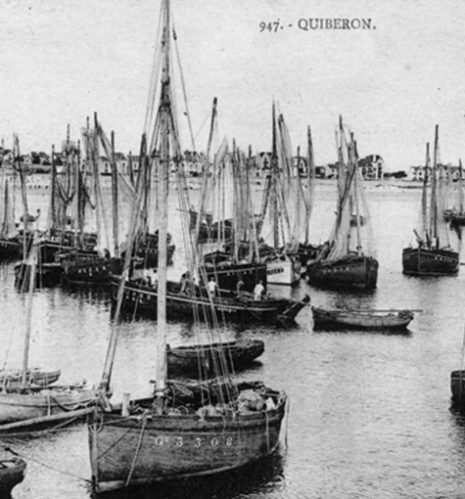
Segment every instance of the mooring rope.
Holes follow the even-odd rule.
[[[56,472],[65,475],[81,480],[91,485],[91,480],[85,478],[74,473],[63,470],[47,464],[43,462],[28,455],[23,454],[15,450],[10,447],[4,447],[4,450],[10,452],[15,455],[25,460],[34,462],[39,465]]]
[[[130,483],[135,467],[139,454],[143,436],[147,422],[147,419],[144,414],[144,416],[140,433],[136,449],[129,473],[125,483],[126,488]]]

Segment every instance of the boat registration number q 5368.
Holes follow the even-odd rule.
[[[154,446],[161,447],[166,445],[170,445],[176,447],[182,447],[185,445],[189,445],[195,448],[199,448],[203,446],[207,446],[212,448],[216,448],[222,446],[231,447],[233,444],[233,437],[219,438],[215,437],[211,438],[201,437],[188,438],[179,436],[158,436],[153,438]]]

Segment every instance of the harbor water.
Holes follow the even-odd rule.
[[[269,459],[233,473],[154,487],[135,492],[125,491],[105,497],[268,499],[341,497],[347,498],[458,497],[465,496],[465,418],[450,409],[449,373],[461,366],[465,312],[465,268],[457,277],[417,278],[402,275],[401,249],[414,240],[412,229],[417,219],[421,191],[388,183],[369,183],[367,195],[372,217],[373,242],[380,265],[377,290],[369,294],[315,290],[303,282],[295,289],[277,288],[268,291],[298,297],[310,294],[313,305],[390,309],[408,308],[420,310],[404,335],[356,331],[334,332],[313,331],[311,307],[306,307],[297,317],[297,326],[290,328],[263,326],[244,328],[227,327],[221,334],[225,340],[238,336],[265,340],[265,353],[252,369],[240,374],[242,379],[262,379],[268,386],[285,389],[290,399],[289,413],[283,425],[280,450]],[[34,293],[31,365],[62,369],[62,383],[86,379],[90,385],[99,381],[111,328],[109,297],[104,293],[57,288],[38,290]],[[83,499],[91,497],[87,429],[84,423],[31,437],[1,439],[2,447],[10,447],[27,460],[26,479],[12,491],[15,499]],[[133,396],[148,395],[154,374],[156,332],[155,321],[122,322],[113,382],[115,400],[128,391]],[[26,297],[14,290],[14,263],[0,265],[0,339],[4,363],[21,366]],[[335,183],[317,184],[311,231],[314,244],[327,240],[335,217]],[[187,323],[169,322],[168,341],[175,346],[194,341],[195,327]],[[182,236],[177,224],[168,226],[176,246],[171,276],[177,279],[185,269],[182,260]],[[31,212],[40,207],[45,218],[48,192],[43,186],[30,190]],[[452,231],[453,244],[461,242]]]

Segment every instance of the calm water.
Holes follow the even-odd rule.
[[[285,389],[291,399],[290,412],[285,425],[280,453],[252,468],[218,477],[156,488],[134,494],[125,493],[108,497],[199,497],[266,499],[278,498],[361,497],[463,497],[465,493],[465,419],[450,411],[449,373],[460,366],[464,322],[465,272],[454,278],[427,279],[409,278],[401,274],[401,251],[412,239],[412,228],[417,216],[420,190],[371,186],[368,194],[373,220],[373,229],[380,266],[378,289],[372,294],[362,295],[317,291],[304,284],[291,292],[297,296],[310,292],[313,303],[321,305],[349,304],[369,307],[422,309],[404,336],[364,332],[313,332],[310,308],[299,313],[297,327],[288,330],[276,328],[255,328],[238,333],[230,328],[223,336],[261,337],[267,344],[260,363],[242,377],[263,379],[268,385]],[[109,302],[104,296],[54,289],[37,291],[34,298],[34,322],[31,355],[33,364],[61,368],[63,382],[85,378],[92,384],[98,381],[110,332]],[[76,426],[50,435],[5,442],[26,457],[28,465],[25,481],[14,489],[14,498],[21,499],[88,498],[90,473],[86,427]],[[154,374],[155,328],[151,321],[121,324],[121,341],[115,368],[114,389],[116,399],[123,390],[135,395],[148,393],[148,381]],[[21,339],[24,328],[25,300],[13,289],[13,265],[1,265],[0,270],[0,338],[3,356],[11,364],[20,363]],[[333,221],[334,205],[333,186],[318,187],[313,230],[315,241],[327,239]],[[192,341],[194,330],[187,324],[170,323],[168,334],[171,343]],[[34,192],[31,205],[46,206],[45,192]],[[180,259],[181,240],[174,225],[171,229],[178,244],[174,259]],[[177,260],[173,272],[179,274],[182,264]]]

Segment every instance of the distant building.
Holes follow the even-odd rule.
[[[426,169],[425,165],[421,165],[417,166],[410,166],[409,173],[408,177],[413,181],[423,181]],[[459,180],[460,176],[460,167],[452,165],[450,163],[446,165],[438,165],[438,168],[443,169],[449,175],[451,180],[455,181]],[[431,178],[432,167],[428,166],[428,177]]]
[[[384,161],[381,155],[373,154],[359,160],[359,167],[361,171],[362,178],[366,180],[378,180],[383,178],[383,173]]]

